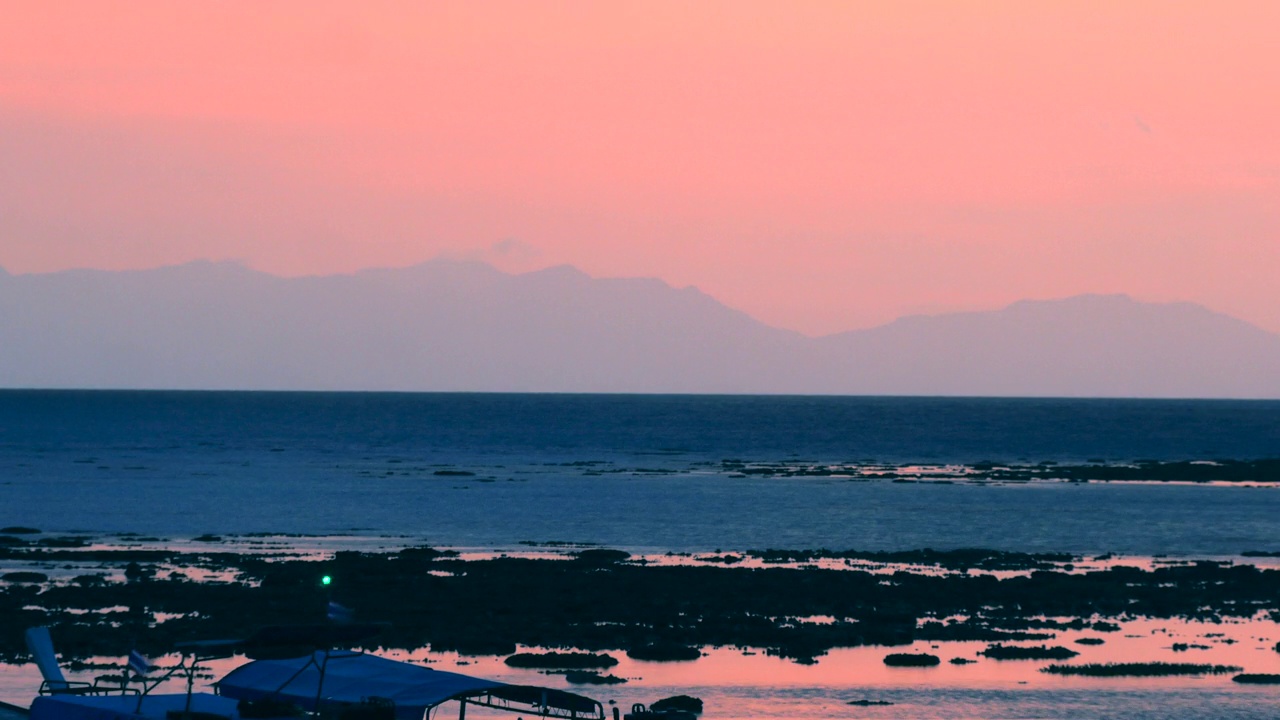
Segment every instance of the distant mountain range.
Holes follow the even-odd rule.
[[[675,289],[655,279],[594,279],[568,265],[512,276],[481,263],[438,260],[412,267],[324,277],[279,278],[232,263],[200,262],[145,271],[72,271],[32,275],[0,274],[0,387],[734,393],[1151,397],[1280,397],[1280,336],[1190,303],[1148,304],[1122,296],[1082,296],[1056,301],[1022,301],[998,311],[907,317],[878,328],[815,338],[769,327],[693,288]]]

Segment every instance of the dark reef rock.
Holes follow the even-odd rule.
[[[1059,646],[1010,646],[998,644],[993,644],[978,654],[997,660],[1063,660],[1078,656],[1078,652]]]
[[[1246,673],[1237,675],[1232,678],[1233,682],[1244,684],[1280,684],[1280,674],[1250,674]]]
[[[893,667],[930,667],[939,665],[941,661],[937,656],[925,653],[894,653],[886,656],[883,661],[885,665]]]
[[[397,559],[407,564],[428,564],[441,559],[458,557],[458,552],[450,550],[444,551],[429,547],[411,547],[400,550],[397,554]]]
[[[90,539],[84,537],[65,536],[61,537],[40,538],[34,542],[41,547],[54,548],[76,548],[85,547],[90,544]]]
[[[1219,675],[1239,672],[1241,668],[1235,666],[1187,663],[1141,662],[1131,663],[1108,663],[1077,665],[1049,665],[1040,671],[1052,674],[1098,677],[1157,677],[1170,676]]]
[[[116,654],[136,639],[143,654],[165,654],[176,641],[216,637],[246,637],[264,625],[325,622],[327,598],[318,578],[331,574],[333,599],[352,609],[362,622],[388,623],[377,644],[384,649],[432,649],[486,655],[513,655],[517,646],[620,652],[630,648],[635,659],[697,659],[700,648],[733,646],[809,663],[835,647],[902,646],[921,641],[980,640],[989,643],[1047,642],[1056,633],[1119,631],[1118,621],[1137,616],[1215,621],[1251,618],[1260,613],[1280,618],[1280,571],[1239,564],[1194,563],[1150,569],[1124,566],[1070,573],[1038,569],[1040,559],[1023,557],[1030,567],[1004,578],[989,573],[871,572],[856,568],[690,566],[509,557],[464,561],[450,553],[422,547],[392,552],[340,552],[325,560],[235,553],[213,544],[192,552],[158,549],[49,548],[31,545],[0,548],[0,559],[21,567],[94,566],[96,574],[46,586],[0,582],[0,660],[24,658],[22,629],[48,624],[65,659]],[[69,612],[119,606],[136,610],[107,616]],[[234,576],[235,582],[203,582],[191,579],[211,571]],[[155,568],[162,566],[188,574],[157,577]],[[813,615],[837,619],[826,624],[797,621]],[[155,612],[179,616],[153,627]],[[678,653],[649,653],[671,647]]]
[[[507,657],[504,662],[510,667],[545,669],[599,669],[612,667],[618,664],[618,659],[606,654],[549,652],[547,653],[520,653]]]
[[[630,559],[631,555],[624,551],[610,549],[596,548],[579,551],[574,554],[575,558],[580,562],[596,565],[605,565],[624,562]]]
[[[124,573],[127,580],[132,581],[140,581],[152,578],[156,573],[156,569],[150,565],[142,565],[136,562],[130,562],[126,565]]]
[[[627,680],[613,675],[602,675],[592,671],[574,670],[565,673],[564,677],[567,683],[574,684],[607,685],[627,683]]]
[[[826,549],[800,550],[781,550],[773,549],[748,551],[746,555],[770,563],[787,563],[810,562],[822,559],[848,559],[874,562],[936,566],[956,570],[980,569],[997,570],[1053,569],[1055,563],[1071,562],[1079,559],[1072,555],[1059,553],[1022,553],[970,548],[940,551],[927,548],[921,550],[888,552],[836,551]]]
[[[702,656],[698,648],[676,643],[650,643],[629,648],[626,653],[631,659],[643,661],[666,662],[674,662],[695,660]]]
[[[650,710],[657,712],[684,712],[698,714],[702,714],[704,706],[703,701],[699,698],[686,695],[677,695],[656,701],[650,706]]]
[[[49,578],[46,574],[32,571],[14,571],[0,575],[0,580],[12,583],[28,583],[35,584],[47,582]]]

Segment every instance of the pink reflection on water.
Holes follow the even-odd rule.
[[[708,649],[700,660],[678,663],[639,662],[613,651],[620,664],[604,672],[628,679],[626,684],[606,687],[571,685],[561,675],[507,667],[501,657],[467,657],[424,650],[381,653],[396,659],[425,663],[437,669],[481,676],[507,682],[562,688],[614,703],[626,712],[634,701],[646,703],[675,694],[690,694],[704,699],[707,720],[726,718],[780,719],[871,717],[1065,717],[1093,712],[1147,716],[1174,713],[1207,716],[1227,713],[1223,708],[1274,708],[1280,700],[1280,687],[1245,687],[1232,683],[1231,675],[1157,678],[1109,678],[1065,677],[1039,672],[1049,661],[998,661],[979,656],[986,642],[918,642],[909,646],[838,648],[809,666],[754,651],[731,648]],[[1064,646],[1081,653],[1068,664],[1154,661],[1236,665],[1251,673],[1280,673],[1280,654],[1272,649],[1280,636],[1278,624],[1262,617],[1217,623],[1143,619],[1124,622],[1119,633],[1065,631],[1052,640],[1016,644]],[[0,699],[26,706],[39,684],[39,674],[31,664],[0,667]],[[937,655],[943,664],[929,668],[896,668],[884,666],[884,656],[896,652],[919,652]],[[196,689],[209,691],[211,681],[246,661],[239,657],[208,663]],[[512,718],[517,716],[468,708],[468,718]],[[849,706],[855,700],[895,702],[890,706]],[[109,671],[98,669],[68,676],[87,680]],[[1103,638],[1104,645],[1081,645],[1074,641],[1084,637]],[[171,680],[161,691],[181,692],[182,681]],[[436,717],[452,718],[457,706],[445,706]],[[177,655],[157,659],[162,666],[177,663]],[[973,664],[953,665],[952,657],[976,660]],[[98,663],[119,663],[124,658],[98,658]],[[1187,643],[1188,650],[1174,652],[1174,643]]]

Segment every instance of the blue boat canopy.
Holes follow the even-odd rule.
[[[451,700],[522,713],[565,718],[604,718],[603,707],[595,700],[561,690],[507,684],[350,651],[320,651],[300,658],[255,660],[232,671],[216,684],[221,696],[239,700],[256,700],[271,698],[295,703],[307,710],[315,710],[317,696],[323,704],[357,704],[373,697],[389,700],[394,703],[397,720],[420,720],[428,710]]]

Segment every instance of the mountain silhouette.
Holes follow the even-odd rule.
[[[144,271],[71,271],[13,276],[0,269],[0,387],[459,391],[747,393],[1151,397],[1280,397],[1280,336],[1189,303],[1151,304],[1120,296],[1081,296],[1063,300],[1019,302],[999,311],[907,317],[880,327],[815,338],[767,326],[693,288],[677,289],[655,279],[595,279],[568,265],[511,276],[482,263],[439,259],[408,268],[367,270],[347,275],[283,279],[229,262],[198,262]]]
[[[1244,322],[1191,303],[1146,304],[1122,295],[1083,295],[1062,300],[1017,302],[1003,310],[903,318],[882,327],[821,338],[830,367],[845,363],[858,369],[840,388],[840,392],[858,393],[1020,396],[1167,397],[1280,397],[1280,337]]]

